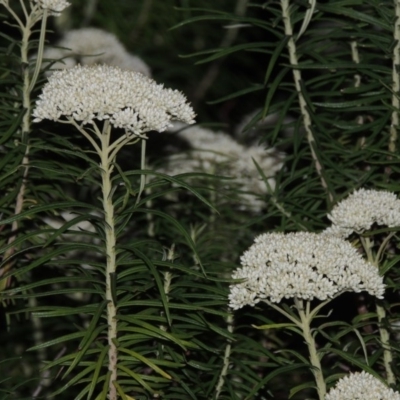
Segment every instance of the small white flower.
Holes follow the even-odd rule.
[[[389,388],[376,378],[370,374],[363,371],[360,373],[352,373],[339,380],[334,388],[332,388],[326,396],[324,400],[400,400],[400,393]]]
[[[40,7],[42,9],[46,9],[49,11],[49,15],[58,16],[60,15],[62,11],[70,5],[70,3],[65,0],[34,0]]]
[[[129,71],[124,71],[117,67],[100,65],[96,66],[79,66],[69,69],[57,71],[50,77],[37,101],[33,114],[35,123],[45,119],[58,121],[65,117],[70,117],[84,124],[91,123],[95,120],[109,119],[115,127],[120,127],[139,135],[152,130],[163,131],[170,126],[172,120],[180,120],[189,124],[194,122],[195,115],[185,96],[176,90],[166,89],[161,85],[140,73]]]
[[[385,191],[369,190],[361,188],[350,195],[336,205],[328,216],[332,223],[332,227],[328,228],[324,233],[331,234],[345,238],[353,232],[361,233],[372,228],[374,224],[391,227],[400,226],[400,201],[394,193]]]
[[[231,277],[235,279],[246,279],[240,283],[231,285],[229,294],[230,306],[234,309],[238,309],[246,305],[254,305],[263,299],[268,299],[272,302],[278,303],[283,298],[297,298],[307,300],[317,299],[325,300],[345,291],[366,291],[380,299],[383,295],[385,286],[377,268],[365,260],[349,242],[337,237],[306,232],[284,233],[268,233],[256,237],[255,242],[241,257],[242,268],[237,269]]]

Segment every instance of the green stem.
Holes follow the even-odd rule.
[[[109,390],[108,400],[116,400],[118,395],[117,390],[113,383],[117,381],[117,366],[118,354],[115,342],[117,337],[117,321],[116,316],[117,308],[114,302],[112,286],[112,279],[115,278],[116,268],[116,238],[114,216],[114,207],[112,199],[113,188],[112,187],[111,174],[113,170],[113,164],[109,162],[109,148],[111,132],[111,126],[107,120],[103,128],[103,132],[101,140],[101,153],[99,154],[101,159],[101,169],[102,187],[103,203],[106,243],[106,300],[108,301],[107,308],[108,338],[109,349],[108,354],[108,370],[110,371]]]
[[[318,395],[320,400],[324,400],[326,393],[326,387],[322,371],[320,360],[316,348],[316,344],[312,332],[310,325],[311,321],[309,304],[307,304],[307,309],[305,313],[303,301],[296,298],[294,298],[295,305],[299,314],[303,336],[305,340],[308,347],[311,365],[313,366],[312,371],[314,375],[317,386]]]

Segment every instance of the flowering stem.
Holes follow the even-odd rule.
[[[21,145],[25,146],[24,154],[22,158],[21,167],[23,171],[16,199],[14,210],[14,215],[18,215],[22,212],[24,201],[29,168],[29,156],[30,148],[28,139],[28,135],[31,130],[31,92],[35,82],[30,76],[28,53],[29,49],[29,41],[32,33],[31,29],[36,20],[36,8],[32,9],[32,14],[28,15],[25,8],[23,8],[26,19],[25,26],[8,4],[3,4],[19,25],[22,35],[20,52],[22,71],[23,90],[22,101],[22,105],[24,112],[21,129]],[[45,10],[43,17],[40,33],[39,48],[43,47],[45,38],[47,15],[47,10]],[[7,244],[10,245],[16,240],[18,228],[18,219],[11,224],[11,230],[12,234],[9,238]],[[12,266],[12,261],[8,261],[0,271],[0,278],[5,275]],[[3,256],[4,260],[9,259],[14,253],[16,247],[10,246]],[[0,291],[8,286],[8,279],[0,280]]]
[[[286,317],[302,330],[303,336],[307,344],[309,352],[311,364],[313,367],[312,371],[316,381],[318,394],[320,400],[324,400],[326,393],[326,387],[321,365],[316,349],[316,344],[310,328],[310,323],[319,310],[328,303],[331,299],[326,300],[314,309],[310,311],[310,302],[306,301],[306,309],[305,311],[303,301],[295,297],[294,298],[294,302],[300,318],[298,319],[288,313],[280,307],[267,299],[263,299],[263,301]]]
[[[102,188],[105,229],[106,243],[106,300],[108,301],[107,308],[108,338],[109,349],[108,354],[109,363],[108,364],[108,370],[110,371],[109,390],[109,400],[117,400],[117,390],[113,383],[117,381],[117,362],[118,356],[115,342],[117,335],[116,305],[114,301],[112,289],[112,280],[115,276],[116,270],[116,239],[114,219],[114,206],[112,200],[112,193],[113,191],[111,179],[111,174],[113,170],[113,165],[109,161],[109,148],[111,132],[111,126],[107,120],[104,124],[101,140],[101,153],[99,154],[101,159],[101,165]]]
[[[333,203],[333,196],[328,187],[327,181],[323,173],[323,167],[315,150],[316,146],[314,135],[311,128],[312,123],[310,114],[307,108],[307,105],[302,90],[301,82],[302,80],[301,73],[298,67],[297,51],[295,41],[293,37],[293,32],[290,14],[289,0],[281,0],[282,15],[284,24],[284,29],[285,35],[289,37],[288,43],[289,59],[292,67],[295,86],[298,96],[300,108],[303,119],[305,129],[313,160],[314,160],[317,173],[320,178],[322,187],[326,190],[330,202]]]
[[[395,384],[396,380],[392,369],[393,357],[392,350],[390,344],[390,338],[389,333],[384,324],[386,317],[386,309],[381,305],[377,301],[376,308],[379,325],[379,329],[381,344],[383,348],[383,360],[386,373],[386,378],[389,385]],[[380,248],[376,257],[374,257],[372,250],[373,243],[371,243],[370,237],[364,237],[360,236],[361,241],[368,260],[379,269],[379,260],[383,251],[386,246],[391,236],[390,233],[382,244]]]
[[[167,302],[169,302],[169,294],[171,286],[173,276],[171,272],[167,271],[166,271],[164,275],[164,283],[163,287],[165,296]],[[175,246],[174,244],[168,249],[164,249],[164,252],[163,261],[168,261],[173,263],[175,258]],[[167,332],[168,326],[165,324],[160,324],[160,329],[165,332]],[[166,314],[163,310],[160,314],[162,318]],[[163,353],[164,349],[164,344],[162,344],[161,346],[161,350]]]
[[[144,170],[146,167],[146,140],[142,139],[141,144],[141,170]],[[139,190],[136,201],[136,205],[139,203],[141,196],[142,193],[146,184],[146,175],[141,173],[140,178],[140,185]]]
[[[396,145],[398,136],[397,131],[399,128],[399,115],[400,101],[399,97],[400,93],[400,78],[399,74],[400,60],[400,0],[395,0],[395,12],[396,18],[394,24],[394,41],[395,45],[393,49],[392,85],[392,106],[393,110],[392,113],[390,130],[389,143],[388,147],[390,152],[394,153],[396,150]]]
[[[386,309],[378,303],[376,305],[376,309],[378,317],[379,325],[379,330],[381,342],[383,349],[383,360],[386,373],[386,380],[389,385],[394,385],[396,382],[395,376],[392,369],[393,357],[389,341],[390,339],[388,330],[384,327],[384,323],[386,318]]]
[[[232,341],[228,340],[225,350],[223,362],[223,366],[221,371],[216,389],[215,399],[218,399],[225,381],[225,378],[227,374],[229,366],[231,351],[231,342]],[[229,313],[226,320],[227,324],[227,329],[229,333],[233,333],[233,314]]]
[[[352,59],[354,63],[358,64],[360,63],[360,59],[358,49],[357,41],[354,40],[350,42],[351,49]],[[357,74],[354,75],[355,85],[353,85],[357,88],[360,87],[361,81],[361,75]]]
[[[307,308],[305,311],[303,301],[295,297],[294,302],[300,317],[301,327],[303,335],[308,347],[311,364],[313,366],[312,371],[314,375],[316,381],[318,394],[320,400],[324,400],[326,393],[326,387],[323,375],[320,360],[316,348],[316,344],[311,330],[310,325],[312,318],[310,311],[309,303],[307,300]]]

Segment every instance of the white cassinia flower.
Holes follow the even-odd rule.
[[[46,48],[44,54],[44,58],[52,60],[62,60],[59,62],[52,64],[51,69],[48,73],[48,77],[52,71],[57,69],[70,68],[78,64],[87,65],[103,64],[120,67],[121,69],[134,71],[142,73],[147,76],[151,75],[150,69],[139,57],[129,54],[114,34],[95,28],[88,27],[80,29],[72,30],[66,33],[62,39],[55,45],[60,48]],[[45,67],[50,63],[47,62],[42,65]]]
[[[60,16],[61,12],[71,4],[65,0],[34,0],[40,7],[42,9],[46,9],[49,11],[49,15],[56,16]]]
[[[234,180],[224,181],[223,184],[232,187],[234,186],[241,190],[240,197],[243,201],[240,206],[244,209],[259,212],[265,205],[265,201],[256,197],[268,194],[268,188],[258,172],[253,160],[255,160],[268,179],[268,183],[273,190],[275,186],[275,181],[273,177],[282,167],[281,155],[274,149],[266,149],[261,146],[244,147],[223,131],[215,132],[198,126],[184,127],[180,124],[175,124],[171,132],[178,131],[177,135],[185,140],[190,144],[191,150],[169,157],[168,166],[158,171],[171,175],[194,172],[214,174],[236,178]]]
[[[385,191],[369,190],[361,188],[350,195],[336,205],[328,216],[333,225],[324,231],[325,234],[331,234],[344,238],[348,236],[353,232],[362,233],[363,231],[371,229],[373,224],[382,225],[390,227],[400,226],[400,201],[394,193]]]
[[[100,65],[96,66],[79,66],[69,69],[57,71],[50,77],[36,103],[36,107],[33,113],[35,123],[45,119],[58,121],[65,117],[71,117],[75,120],[84,124],[91,123],[95,120],[109,119],[113,126],[123,128],[136,134],[140,135],[152,130],[161,132],[170,126],[172,120],[180,120],[189,124],[194,122],[195,115],[185,96],[177,90],[167,89],[160,84],[142,74],[130,71],[124,71],[117,67]]]
[[[400,400],[400,393],[386,386],[379,380],[370,374],[363,371],[360,373],[352,373],[339,380],[334,388],[332,388],[326,396],[324,400]]]
[[[345,291],[351,291],[355,292],[366,291],[378,298],[382,298],[385,286],[377,268],[365,260],[349,242],[337,237],[306,232],[285,233],[267,233],[256,237],[255,242],[241,257],[242,268],[236,270],[233,274],[233,279],[247,279],[243,282],[231,285],[229,297],[231,308],[238,309],[246,305],[253,306],[264,298],[276,303],[280,302],[282,298],[297,298],[307,300],[319,299],[325,300]]]

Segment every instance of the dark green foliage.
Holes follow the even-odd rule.
[[[97,1],[91,13],[84,3],[76,0],[60,20],[51,21],[52,34],[47,37],[54,40],[66,29],[92,25],[115,33],[131,52],[139,55],[151,66],[155,80],[183,91],[195,106],[199,121],[224,128],[246,145],[261,142],[284,152],[284,167],[276,176],[277,186],[265,199],[265,208],[260,216],[238,210],[239,190],[231,192],[223,185],[228,177],[180,175],[171,178],[150,170],[140,171],[140,147],[126,147],[119,156],[114,174],[116,215],[118,273],[112,277],[114,303],[118,309],[119,388],[129,399],[214,400],[229,343],[229,365],[219,400],[317,398],[304,340],[292,329],[257,330],[253,326],[288,323],[279,313],[262,305],[237,311],[231,324],[228,297],[231,271],[239,266],[239,258],[257,234],[267,231],[321,231],[330,224],[327,216],[333,205],[357,187],[374,188],[399,192],[399,151],[388,148],[393,106],[393,62],[395,10],[392,2],[349,0],[318,1],[310,22],[296,44],[301,89],[311,121],[312,144],[308,139],[294,81],[279,1],[248,2],[245,12],[236,12],[232,1]],[[0,245],[2,256],[13,247],[14,251],[0,266],[8,281],[0,293],[0,399],[56,398],[61,399],[105,399],[107,391],[107,329],[104,275],[105,241],[98,160],[82,136],[69,126],[46,121],[33,125],[29,135],[22,135],[21,122],[25,112],[22,104],[23,66],[19,54],[20,32],[3,23],[0,44]],[[321,310],[326,315],[313,323],[328,387],[349,370],[365,370],[380,377],[385,376],[373,298],[353,293],[340,297]],[[380,262],[388,287],[383,305],[388,313],[387,327],[391,330],[399,318],[399,275],[397,234]],[[307,16],[308,2],[293,1],[290,9],[295,38]],[[23,179],[23,158],[27,144],[31,149],[22,214],[15,215],[15,204]],[[149,159],[156,164],[167,153],[161,137],[149,134]],[[400,371],[396,331],[391,331],[395,371]],[[141,198],[137,203],[141,173],[150,177]],[[250,112],[255,112],[241,132],[234,129]],[[45,80],[41,76],[31,98],[35,101]],[[15,241],[10,244],[12,222],[19,222]],[[83,230],[69,230],[77,223],[85,224]],[[269,125],[262,120],[273,113],[274,119]],[[1,19],[11,23],[5,9]],[[38,43],[31,41],[32,55]],[[291,300],[283,301],[289,310]]]

